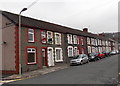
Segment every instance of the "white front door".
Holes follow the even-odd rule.
[[[48,66],[54,66],[54,59],[53,52],[53,48],[52,47],[48,47]]]

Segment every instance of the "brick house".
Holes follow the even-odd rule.
[[[25,72],[40,69],[46,67],[55,66],[64,63],[69,63],[69,61],[70,57],[83,53],[87,54],[93,52],[95,52],[97,49],[97,52],[101,52],[104,50],[109,48],[109,51],[113,49],[114,45],[112,45],[113,43],[113,41],[111,41],[107,38],[101,36],[95,35],[97,34],[92,34],[87,31],[87,28],[84,28],[83,31],[78,30],[63,26],[47,22],[31,18],[23,16],[21,18],[21,37],[21,68],[22,72]],[[2,34],[0,49],[2,53],[2,70],[0,70],[4,73],[19,73],[19,37],[18,20],[18,16],[17,14],[9,13],[11,12],[2,11],[0,14],[3,17],[0,17],[2,21],[0,22],[2,25],[2,29],[0,30]],[[109,43],[106,47],[105,43]],[[103,43],[101,42],[104,41]]]

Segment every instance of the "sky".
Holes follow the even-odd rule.
[[[22,13],[23,16],[25,16],[41,20],[57,24],[81,30],[86,27],[90,30],[87,31],[94,33],[117,32],[118,30],[118,4],[119,0],[0,0],[0,10],[6,11],[14,13],[19,14],[20,11],[25,7],[27,7],[29,9]],[[34,6],[28,7],[30,6],[32,2],[36,1],[38,2],[33,5]]]

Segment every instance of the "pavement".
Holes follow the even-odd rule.
[[[32,78],[38,76],[46,74],[52,72],[64,69],[69,67],[70,66],[66,63],[62,64],[64,63],[57,65],[53,67],[50,67],[46,68],[48,67],[41,69],[32,71],[23,73],[21,76],[18,74],[12,74],[14,75],[6,74],[2,75],[2,80],[0,80],[0,84],[11,82],[20,80]]]

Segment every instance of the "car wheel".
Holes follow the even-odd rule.
[[[82,66],[83,62],[83,61],[81,61],[80,63]]]

